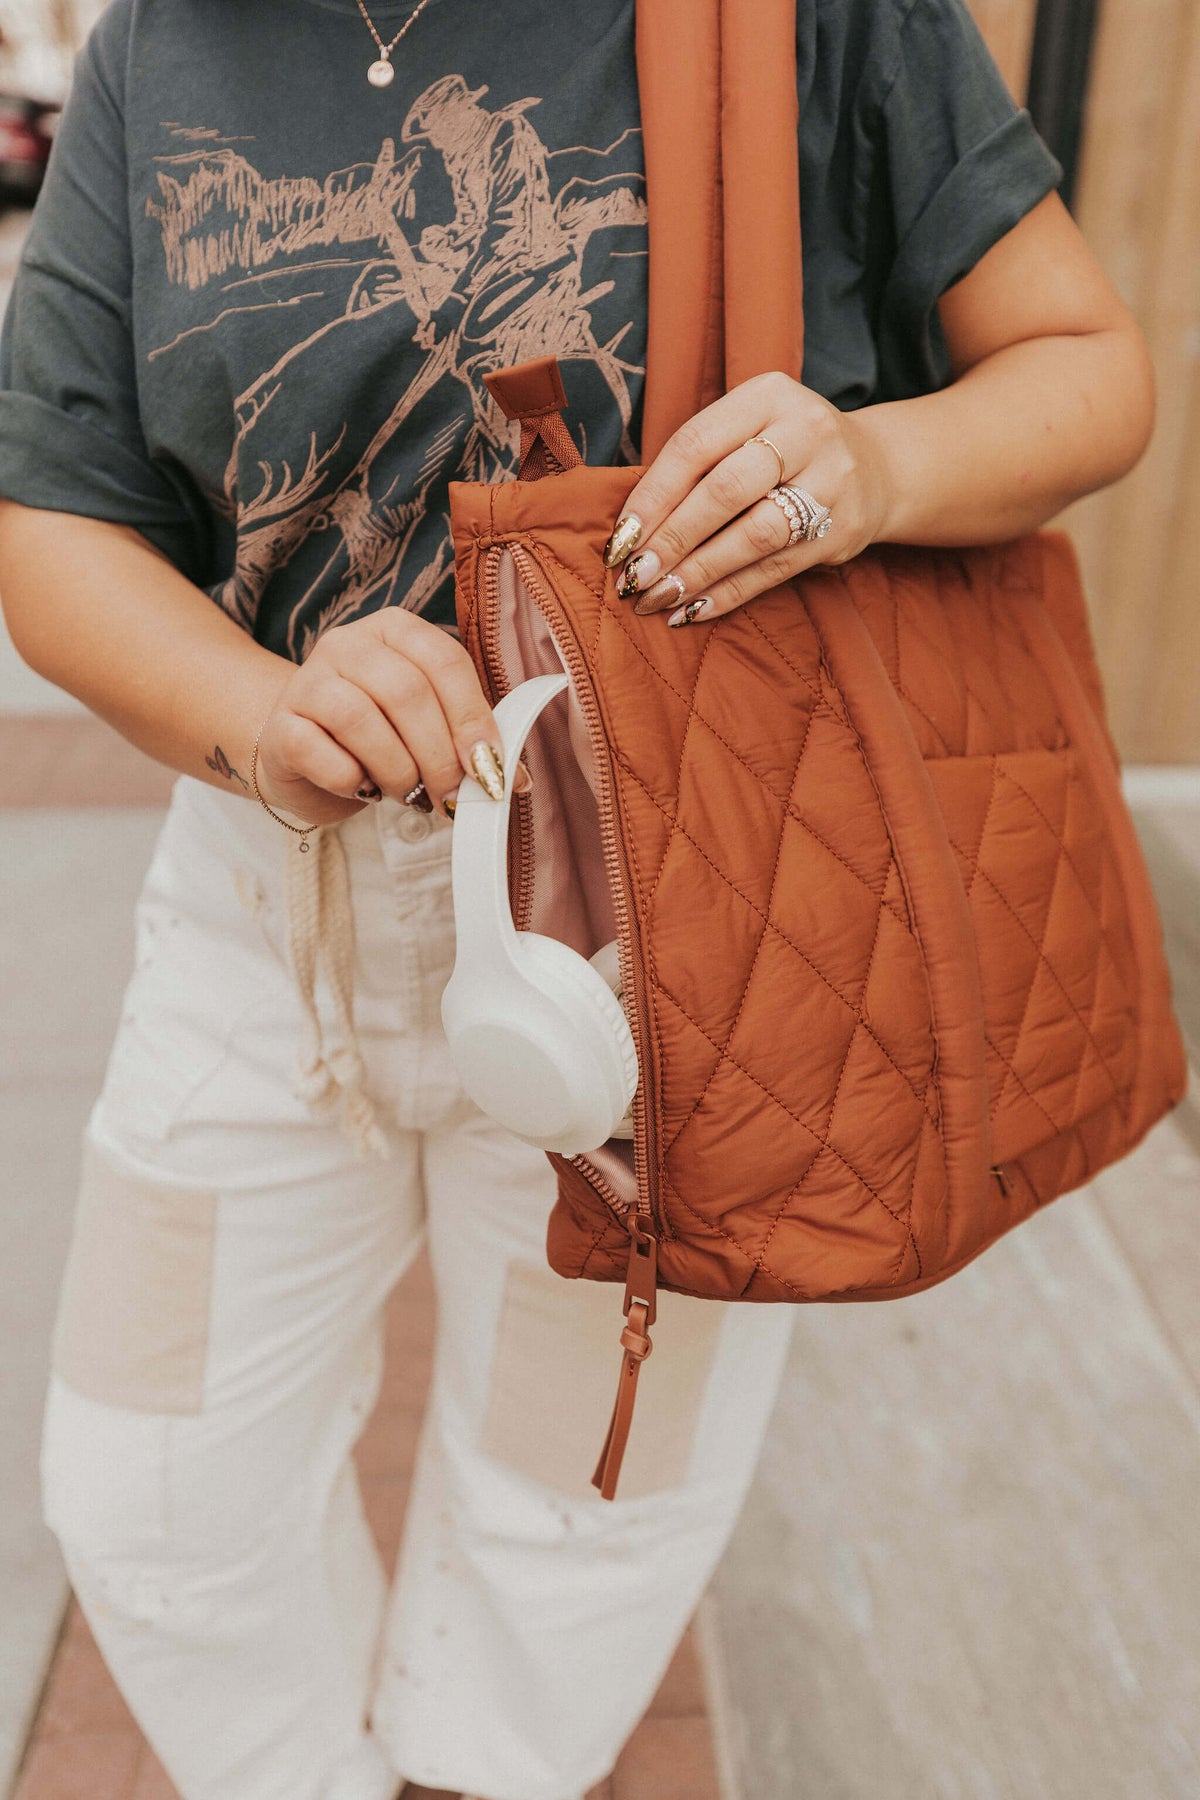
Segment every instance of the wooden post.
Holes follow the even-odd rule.
[[[1075,214],[1089,242],[1146,333],[1158,374],[1159,402],[1155,438],[1138,468],[1124,481],[1071,507],[1057,522],[1072,531],[1083,563],[1115,737],[1125,759],[1139,762],[1200,763],[1200,311],[1200,9],[1193,0],[1103,0],[1093,52]],[[972,9],[1014,91],[1021,95],[1014,78],[1032,42],[1034,0],[970,0]]]
[[[1081,227],[1144,328],[1158,372],[1158,418],[1154,440],[1145,458],[1124,482],[1075,506],[1065,516],[1083,555],[1116,736],[1124,754],[1136,761],[1200,762],[1200,704],[1196,694],[1200,664],[1200,607],[1195,600],[1200,566],[1200,13],[1191,0],[1106,0],[1096,52],[1078,207]]]

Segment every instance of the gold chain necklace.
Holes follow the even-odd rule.
[[[385,88],[392,83],[395,73],[391,60],[394,50],[428,4],[430,0],[420,0],[418,5],[392,40],[385,45],[371,17],[363,0],[357,0],[358,7],[379,50],[379,58],[368,68],[367,77],[370,84],[378,88]]]

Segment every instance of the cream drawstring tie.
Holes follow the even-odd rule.
[[[305,1041],[299,1057],[294,1092],[315,1109],[328,1105],[340,1092],[343,1102],[343,1126],[356,1145],[359,1157],[392,1155],[390,1146],[365,1088],[366,1072],[354,1023],[355,930],[348,862],[340,834],[334,827],[319,827],[305,840],[293,839],[288,848],[287,895],[290,952],[305,1019]],[[333,1003],[338,1041],[328,1049],[316,998],[318,963],[323,963]]]

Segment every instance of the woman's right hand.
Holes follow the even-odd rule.
[[[312,825],[335,823],[361,809],[373,786],[400,802],[421,782],[435,808],[455,793],[465,773],[474,777],[495,799],[503,796],[503,745],[469,653],[443,628],[400,608],[387,608],[322,633],[307,659],[287,678],[260,736],[257,775],[260,792],[270,805]]]

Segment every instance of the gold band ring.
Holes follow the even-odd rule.
[[[747,440],[742,447],[747,447],[751,444],[761,444],[770,449],[778,460],[779,468],[779,484],[783,484],[786,479],[787,471],[785,460],[777,445],[767,435],[759,434]]]

